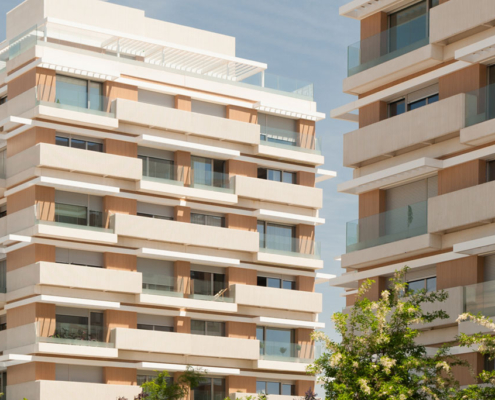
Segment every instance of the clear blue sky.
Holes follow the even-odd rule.
[[[330,110],[351,101],[354,97],[342,94],[342,81],[346,74],[346,64],[347,46],[359,40],[359,26],[356,21],[339,16],[338,8],[351,0],[110,0],[110,2],[145,10],[147,16],[154,18],[236,37],[237,56],[267,63],[270,73],[313,82],[319,111],[329,114]],[[356,128],[356,124],[328,119],[317,124],[317,134],[322,139],[326,164],[324,168],[338,171],[338,178],[319,184],[324,190],[324,208],[320,215],[326,219],[326,225],[317,228],[317,239],[321,241],[325,267],[324,272],[341,275],[340,263],[333,259],[345,251],[345,223],[357,217],[357,196],[336,193],[337,183],[351,179],[353,171],[342,167],[342,134]],[[324,312],[319,319],[327,324],[326,332],[332,335],[331,314],[343,307],[344,301],[339,290],[318,284],[317,290],[323,294]],[[19,4],[23,0],[0,0],[1,23],[0,40],[5,38],[5,13]]]

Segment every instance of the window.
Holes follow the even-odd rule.
[[[173,217],[163,216],[159,215],[155,215],[146,213],[143,213],[137,212],[137,216],[141,216],[142,217],[158,219],[167,220],[173,220]]]
[[[422,107],[439,101],[438,86],[439,85],[435,84],[408,94],[402,98],[389,103],[388,108],[388,117],[390,118],[404,113],[407,111],[412,111]]]
[[[7,205],[5,204],[1,206],[0,207],[0,218],[3,218],[7,216]]]
[[[140,386],[144,383],[152,381],[157,378],[157,375],[153,375],[143,374],[138,373],[137,378],[137,385]],[[170,377],[165,377],[165,380],[167,384],[167,386],[173,384],[173,377],[172,377],[168,376]]]
[[[191,292],[193,295],[197,295],[214,296],[219,293],[226,289],[225,284],[225,274],[214,273],[199,271],[190,271],[191,283]]]
[[[490,360],[490,358],[488,354],[486,355],[484,355],[484,370],[488,372],[492,372],[495,371],[495,360]]]
[[[439,94],[434,94],[434,95],[412,102],[408,104],[408,111],[411,111],[416,109],[439,101]]]
[[[400,50],[427,37],[428,29],[427,19],[425,17],[428,11],[428,4],[426,0],[424,0],[411,6],[389,15],[389,52]]]
[[[0,331],[3,331],[7,329],[7,324],[6,315],[2,315],[4,316],[0,316]]]
[[[276,357],[295,357],[295,347],[293,344],[295,335],[294,330],[286,329],[280,329],[268,327],[257,327],[256,333],[256,337],[260,342],[260,355]]]
[[[266,381],[256,381],[256,390],[258,394],[275,395],[295,396],[295,385],[287,383]]]
[[[57,75],[56,80],[56,98],[55,103],[81,108],[103,111],[104,107],[103,100],[103,85],[101,82],[97,82],[76,78],[61,75]]]
[[[495,180],[495,160],[493,161],[491,161],[487,162],[487,182],[490,182]]]
[[[290,281],[277,278],[267,277],[258,276],[257,279],[257,286],[269,287],[276,288],[280,288],[290,290],[295,290],[296,286],[294,281]]]
[[[4,96],[0,97],[0,105],[5,104],[8,100],[8,96]]]
[[[174,160],[163,159],[141,155],[137,155],[143,162],[143,176],[170,180],[174,180],[175,176],[174,171]]]
[[[86,140],[81,139],[77,139],[72,137],[56,136],[56,145],[81,149],[86,150],[99,152],[103,152],[103,144],[97,142]]]
[[[407,282],[407,291],[409,292],[413,292],[426,289],[426,292],[431,292],[436,290],[436,277],[428,277],[430,278],[421,279]]]
[[[137,329],[144,330],[158,331],[165,332],[174,332],[174,328],[169,326],[152,325],[148,324],[137,324]]]
[[[260,248],[292,252],[296,252],[295,227],[293,226],[280,225],[266,222],[267,221],[258,221],[257,226],[257,230],[259,234]]]
[[[105,340],[103,320],[103,313],[97,312],[87,312],[85,316],[66,315],[56,314],[56,328],[54,337],[66,339],[95,341],[100,342],[104,342]]]
[[[225,380],[220,378],[203,378],[201,383],[194,389],[194,400],[224,400],[226,396],[225,391]]]
[[[440,0],[430,0],[430,8],[432,8],[438,6],[440,4]]]
[[[285,171],[269,169],[265,168],[258,168],[258,179],[262,179],[280,182],[293,184],[297,184],[297,174],[293,172],[289,172]]]
[[[99,211],[90,210],[88,207],[68,204],[55,203],[55,221],[58,222],[76,225],[96,227],[103,227],[103,213]]]
[[[85,251],[73,249],[61,248],[57,247],[55,253],[55,259],[56,263],[60,263],[65,264],[99,268],[103,268],[104,264],[104,259],[103,253]]]
[[[221,160],[217,160],[201,157],[194,156],[191,158],[192,170],[192,179],[194,185],[201,185],[218,187],[223,188],[228,187],[228,181],[224,175],[225,165],[225,161]]]
[[[191,213],[191,223],[196,224],[212,226],[219,227],[225,227],[225,218],[220,216],[209,215],[203,214]]]
[[[225,335],[225,323],[223,322],[209,321],[191,320],[191,334],[211,336],[215,336],[224,337]]]

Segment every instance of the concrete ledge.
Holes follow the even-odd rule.
[[[237,312],[238,308],[237,304],[224,302],[203,300],[161,295],[147,294],[141,294],[137,296],[137,302],[140,304],[159,306],[163,306],[184,309],[191,309],[215,312],[233,313]]]
[[[341,264],[343,268],[354,268],[359,269],[377,264],[396,260],[411,256],[422,254],[441,249],[442,241],[440,236],[430,234],[426,234],[374,247],[342,255]]]
[[[269,360],[258,360],[256,367],[259,369],[267,370],[282,371],[295,372],[306,373],[307,367],[311,364],[292,362],[271,361]]]
[[[491,119],[465,128],[460,130],[460,142],[464,144],[473,146],[477,146],[489,143],[495,142],[495,119]]]
[[[308,152],[293,150],[284,149],[279,147],[270,146],[264,145],[259,145],[256,154],[268,157],[286,161],[294,161],[315,166],[319,166],[324,164],[324,156],[317,154]]]
[[[322,269],[324,264],[323,260],[311,258],[312,257],[282,255],[274,253],[264,252],[258,252],[256,255],[256,261],[261,262],[272,264],[281,265],[286,265],[295,266],[311,270]]]
[[[420,71],[442,63],[443,61],[443,47],[438,45],[430,44],[386,62],[344,79],[343,86],[343,92],[356,95],[362,94]]]

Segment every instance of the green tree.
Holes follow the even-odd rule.
[[[325,350],[323,354],[309,369],[318,376],[326,391],[326,398],[334,400],[399,400],[418,399],[422,400],[455,398],[459,386],[453,376],[452,367],[463,363],[449,356],[449,347],[445,346],[437,350],[435,354],[429,354],[424,346],[417,344],[415,340],[420,333],[413,325],[429,323],[438,319],[445,319],[449,316],[443,311],[423,312],[421,306],[430,303],[444,302],[447,298],[447,292],[441,291],[428,293],[424,290],[409,293],[404,278],[407,269],[397,272],[391,282],[391,288],[382,292],[381,298],[377,301],[371,301],[365,297],[374,281],[368,280],[359,289],[356,302],[349,313],[334,313],[333,318],[336,330],[341,336],[341,342],[333,341],[321,332],[314,332],[313,339],[324,342]]]

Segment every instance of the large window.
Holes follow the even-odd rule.
[[[156,325],[148,324],[137,324],[137,329],[144,330],[158,331],[165,332],[174,332],[174,328],[169,326]]]
[[[258,179],[262,179],[286,183],[295,184],[297,183],[297,175],[295,172],[291,172],[279,170],[270,169],[266,168],[258,168]]]
[[[99,152],[103,152],[103,144],[95,141],[72,137],[70,136],[56,136],[56,145],[81,149],[86,150]]]
[[[61,75],[57,75],[56,80],[56,103],[81,108],[103,111],[104,107],[103,100],[103,83],[71,77]]]
[[[220,378],[203,378],[202,382],[194,389],[194,400],[224,400],[226,396],[225,391],[225,380]]]
[[[264,248],[274,250],[293,252],[297,251],[295,240],[295,227],[270,223],[263,221],[258,221],[257,226],[257,230],[259,234],[260,248]]]
[[[103,318],[103,313],[99,312],[93,312],[90,311],[86,312],[82,312],[87,315],[64,315],[56,314],[56,328],[54,337],[63,339],[80,340],[103,342],[105,341]]]
[[[212,226],[219,227],[225,227],[225,218],[220,216],[210,215],[205,214],[191,213],[191,223],[195,224]]]
[[[413,292],[421,290],[426,290],[426,292],[431,292],[436,290],[436,277],[430,277],[421,279],[417,280],[409,281],[407,283],[407,291],[409,292]]]
[[[193,184],[218,187],[223,188],[228,186],[228,182],[224,173],[225,165],[225,161],[221,160],[217,160],[201,157],[193,156],[191,159],[192,166]]]
[[[417,42],[425,38],[428,33],[428,23],[426,18],[423,18],[428,11],[428,2],[424,0],[411,6],[389,15],[389,53],[397,50],[406,48],[410,44]]]
[[[268,381],[256,381],[256,390],[258,394],[274,395],[295,396],[295,385],[288,383]]]
[[[257,279],[257,286],[269,287],[274,288],[280,288],[290,290],[294,290],[296,289],[296,285],[294,281],[287,280],[279,278],[268,277],[258,276]]]
[[[191,283],[191,294],[196,295],[214,296],[221,292],[225,289],[225,274],[205,272],[201,271],[190,271]]]
[[[195,320],[191,320],[191,334],[211,336],[215,336],[224,337],[225,335],[225,322],[207,321]]]
[[[388,117],[393,117],[404,113],[408,111],[412,111],[422,107],[439,101],[438,86],[439,85],[435,84],[408,94],[400,98],[389,103],[388,108]]]
[[[55,206],[55,221],[58,222],[76,225],[96,227],[103,227],[103,213],[99,211],[95,211],[88,208],[89,207],[68,204],[56,203]]]
[[[163,159],[141,155],[137,155],[143,162],[143,175],[147,177],[165,179],[170,180],[174,180],[174,160]]]

